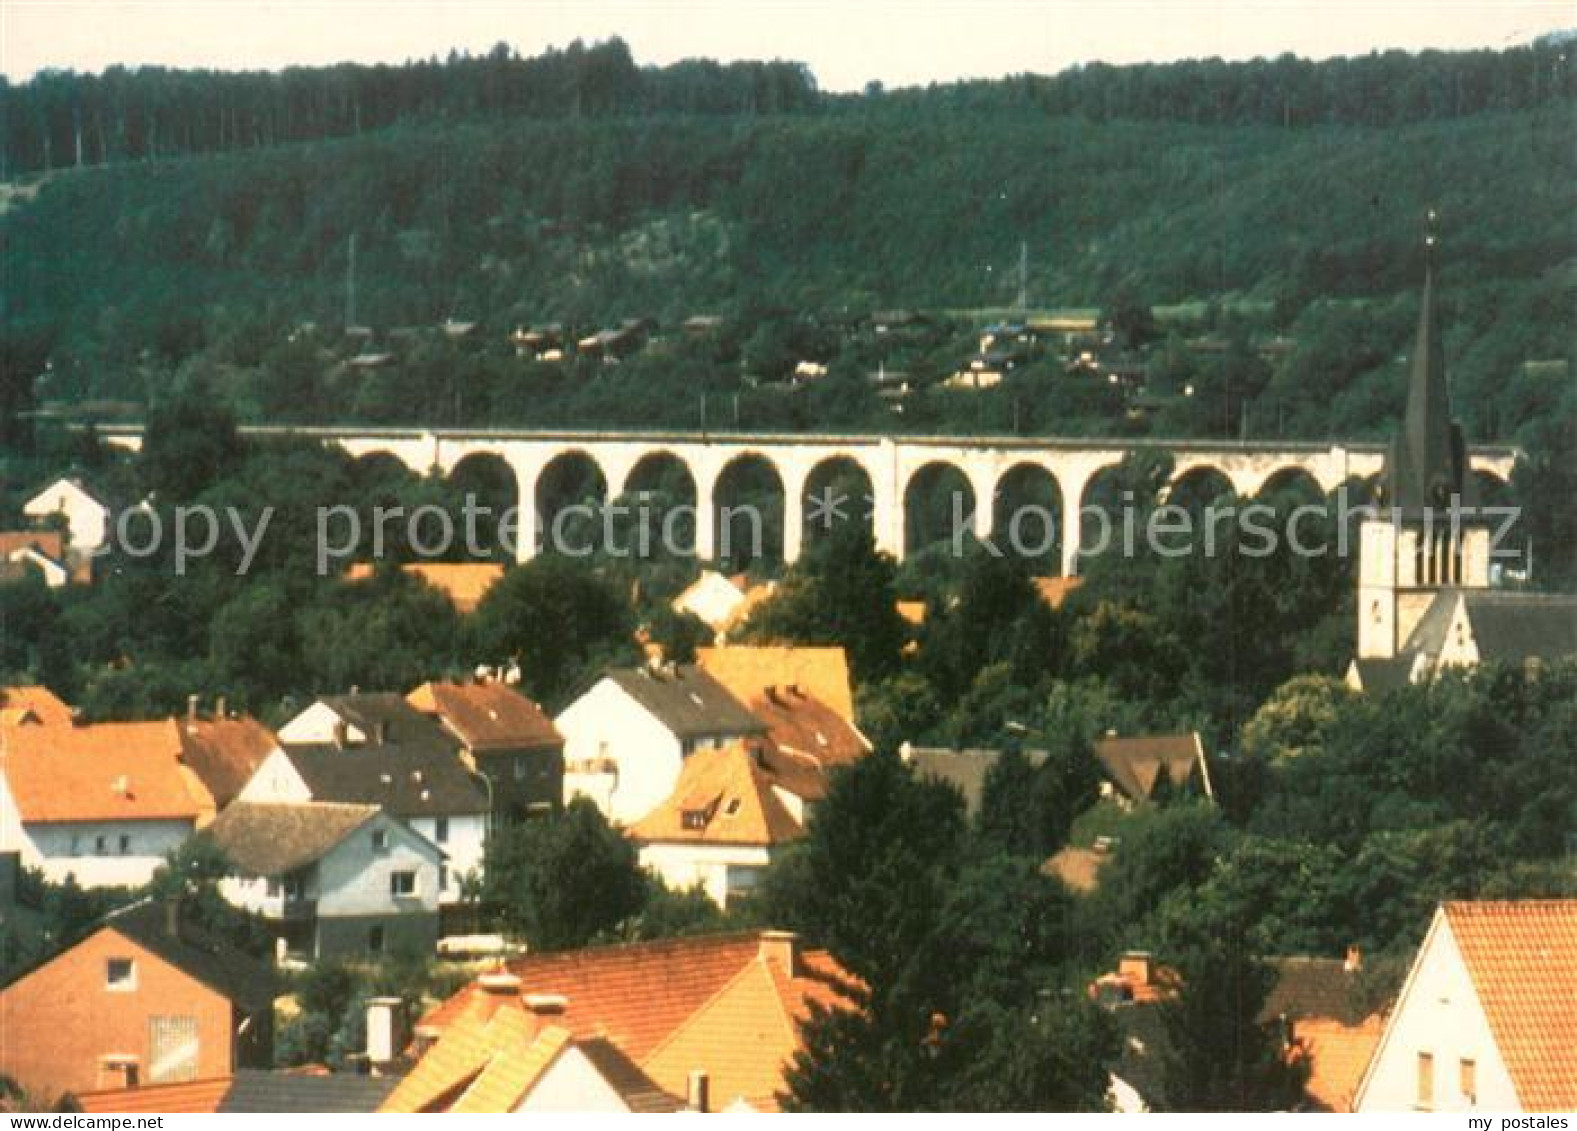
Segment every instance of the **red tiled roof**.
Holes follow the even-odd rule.
[[[1045,604],[1054,609],[1060,608],[1070,594],[1081,586],[1084,579],[1078,576],[1033,577],[1032,582],[1037,594]]]
[[[787,751],[811,756],[826,768],[852,763],[870,752],[870,743],[848,718],[799,685],[768,686],[747,702],[750,709],[766,725],[768,737],[773,744]]]
[[[1525,1111],[1568,1111],[1577,1109],[1577,899],[1450,902],[1443,904],[1443,913],[1471,977],[1498,1048]]]
[[[194,1114],[215,1114],[233,1083],[229,1076],[177,1083],[79,1093],[76,1098],[82,1112],[88,1114],[134,1113]]]
[[[1310,1018],[1294,1022],[1292,1036],[1311,1067],[1304,1092],[1321,1109],[1332,1112],[1351,1112],[1359,1086],[1384,1030],[1384,1016],[1378,1013],[1357,1024],[1349,1025],[1333,1018]]]
[[[13,553],[21,549],[31,548],[58,562],[64,561],[65,545],[63,532],[57,531],[47,531],[25,530],[23,531],[0,531],[0,560],[5,560]]]
[[[407,695],[407,702],[425,714],[436,715],[471,751],[549,747],[562,747],[565,740],[540,706],[510,686],[495,680],[477,683],[431,682],[422,685]]]
[[[173,720],[155,722],[109,723],[79,726],[28,726],[7,728],[0,743],[0,761],[24,823],[70,822],[115,819],[204,819],[213,815],[214,801],[197,776],[181,763],[181,738]]]
[[[503,575],[505,567],[497,563],[477,562],[455,563],[420,562],[403,564],[399,567],[406,575],[415,577],[444,594],[460,613],[469,613],[474,611],[486,593]],[[346,578],[352,582],[369,580],[374,575],[376,566],[372,563],[352,563]]]
[[[586,948],[575,951],[529,955],[509,961],[506,969],[520,978],[522,994],[558,994],[568,1000],[559,1021],[578,1038],[607,1038],[638,1064],[757,957],[763,945],[758,931]],[[418,1028],[419,1035],[436,1036],[462,1016],[488,1017],[499,1008],[500,998],[473,981],[423,1018]],[[835,962],[823,951],[802,952],[802,968],[824,983],[837,970]]]

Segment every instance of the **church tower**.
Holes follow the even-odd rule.
[[[1436,240],[1432,211],[1426,236],[1426,267],[1419,321],[1410,364],[1407,405],[1402,429],[1394,436],[1381,477],[1378,514],[1361,525],[1358,606],[1358,657],[1391,658],[1400,650],[1435,597],[1445,589],[1488,587],[1489,531],[1476,515],[1476,490],[1461,429],[1452,419],[1434,287]]]

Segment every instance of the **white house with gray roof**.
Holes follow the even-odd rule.
[[[624,825],[637,821],[669,796],[678,780],[684,758],[697,750],[722,746],[733,740],[765,734],[765,725],[708,673],[693,665],[612,669],[553,720],[565,740],[565,801],[588,796],[613,821]]]
[[[409,951],[425,955],[433,952],[438,936],[439,875],[445,856],[440,848],[376,805],[324,803],[256,803],[237,800],[203,832],[227,857],[234,872],[220,883],[220,892],[229,903],[265,918],[279,943],[289,954],[312,959]]]

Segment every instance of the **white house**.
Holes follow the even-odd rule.
[[[230,903],[261,916],[273,926],[281,950],[313,959],[344,955],[374,955],[399,951],[431,954],[438,938],[439,879],[444,855],[439,847],[376,806],[326,803],[255,803],[239,801],[228,807],[206,831],[236,871],[221,883],[220,892]]]
[[[38,521],[56,516],[63,516],[69,534],[70,548],[76,554],[90,554],[107,544],[111,538],[114,515],[112,508],[76,478],[60,478],[44,488],[23,504],[23,514]]]
[[[1354,1109],[1359,1112],[1540,1112],[1577,1110],[1577,899],[1451,902],[1439,906],[1357,1093]]]
[[[764,733],[764,724],[707,673],[689,664],[670,667],[612,669],[553,720],[565,740],[565,801],[586,795],[613,821],[628,824],[646,815],[673,791],[685,758],[695,752]]]
[[[0,851],[18,851],[23,865],[41,869],[47,879],[58,883],[72,875],[82,887],[138,886],[146,883],[167,854],[213,817],[214,802],[202,784],[180,761],[181,741],[174,722],[168,721],[85,725],[26,723],[0,728]]]
[[[697,578],[671,602],[674,612],[693,614],[716,633],[722,631],[730,624],[745,602],[745,592],[723,574],[710,570],[702,570]]]
[[[274,803],[328,802],[375,806],[408,825],[416,834],[436,845],[445,855],[434,888],[442,905],[461,903],[465,879],[479,876],[483,865],[489,808],[484,785],[462,764],[457,753],[445,749],[376,745],[359,748],[291,746],[270,753],[238,795],[237,802]]]
[[[761,744],[741,742],[697,752],[687,759],[672,795],[628,829],[628,834],[640,847],[640,862],[672,888],[685,890],[699,885],[720,908],[751,894],[781,847],[803,836],[803,800],[774,782]]]

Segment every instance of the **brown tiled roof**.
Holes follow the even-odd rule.
[[[27,719],[44,725],[69,725],[72,721],[72,709],[47,688],[41,685],[19,685],[8,687],[0,687],[0,726],[16,725]]]
[[[185,763],[202,781],[221,808],[233,801],[269,754],[279,747],[273,732],[249,715],[232,719],[186,719],[177,721]]]
[[[1472,980],[1498,1048],[1524,1111],[1568,1111],[1577,1109],[1577,899],[1453,902],[1443,904],[1443,914]]]
[[[540,706],[513,688],[496,680],[464,683],[434,681],[421,685],[407,696],[408,703],[423,713],[436,716],[473,753],[509,749],[531,749],[563,746],[564,739]]]
[[[207,829],[206,834],[242,874],[252,876],[281,876],[319,859],[381,812],[377,806],[365,804],[341,804],[315,801],[302,803],[268,803],[236,802],[227,807]]]
[[[1284,1017],[1293,1021],[1308,1018],[1332,1019],[1348,1024],[1358,1024],[1368,1013],[1359,990],[1359,971],[1340,959],[1317,957],[1295,956],[1273,958],[1268,961],[1276,973],[1276,980],[1266,998],[1260,1014],[1261,1021]]]
[[[848,718],[818,698],[801,685],[781,685],[768,687],[747,702],[750,710],[766,725],[768,742],[785,751],[810,756],[827,769],[852,763],[871,751],[870,743]]]
[[[803,836],[803,828],[773,790],[773,781],[753,744],[734,743],[729,746],[699,750],[685,759],[677,784],[670,796],[628,829],[628,836],[639,843],[687,843],[774,846]]]
[[[719,648],[698,648],[696,662],[741,701],[749,703],[763,695],[769,687],[798,687],[852,723],[854,712],[850,675],[846,654],[842,647],[774,646],[732,646]]]
[[[653,1050],[759,956],[763,945],[758,931],[586,948],[574,951],[528,955],[508,961],[507,970],[520,978],[522,993],[561,995],[568,1001],[559,1022],[580,1038],[604,1038],[614,1043],[632,1060],[642,1065]],[[486,1017],[498,1009],[502,999],[473,981],[422,1019],[417,1032],[438,1035],[462,1016]],[[801,958],[805,969],[824,983],[838,970],[825,951],[807,951]]]
[[[1127,797],[1136,801],[1149,800],[1164,769],[1173,785],[1181,786],[1202,769],[1202,748],[1197,733],[1126,737],[1105,736],[1095,742],[1095,753],[1110,780]]]
[[[79,726],[65,725],[12,727],[6,730],[0,743],[0,761],[23,820],[30,823],[167,819],[203,820],[212,815],[215,802],[196,775],[180,763],[181,740],[174,722],[167,720],[159,722],[107,723]]]
[[[498,563],[450,563],[425,562],[401,564],[400,568],[403,573],[418,578],[428,585],[444,594],[460,613],[473,612],[487,592],[503,575],[505,567]],[[353,563],[347,575],[349,581],[361,581],[369,579],[376,573],[373,563]]]
[[[232,1081],[229,1076],[209,1079],[80,1093],[75,1097],[82,1112],[86,1114],[137,1113],[189,1114],[212,1114],[218,1112],[219,1106],[230,1089]]]

